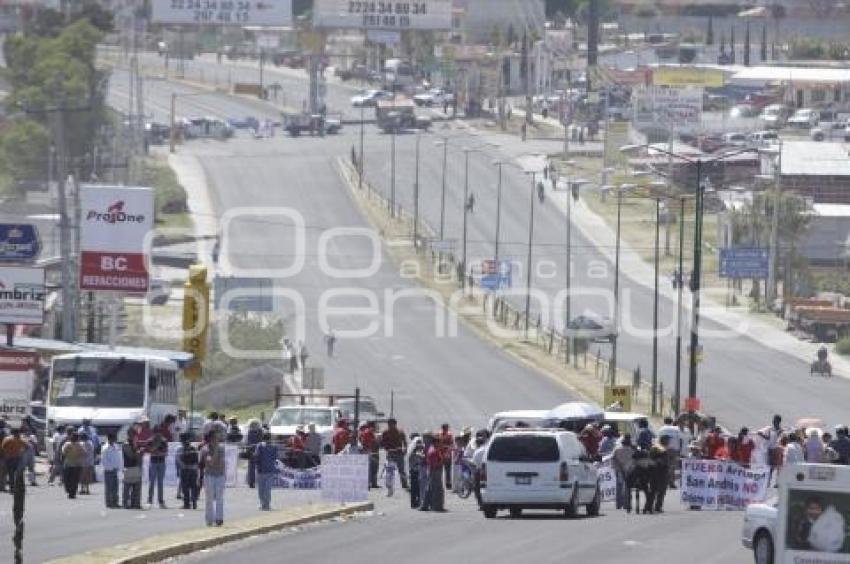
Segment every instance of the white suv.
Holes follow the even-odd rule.
[[[508,509],[512,517],[519,517],[524,509],[548,509],[563,510],[566,516],[570,517],[576,514],[578,506],[585,505],[588,515],[594,516],[599,513],[601,497],[597,470],[574,433],[556,429],[517,429],[498,433],[489,441],[480,472],[482,509],[486,519],[495,517],[499,509]]]

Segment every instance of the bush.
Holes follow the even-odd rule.
[[[837,341],[835,348],[835,351],[839,354],[843,356],[850,356],[850,336],[845,336]]]
[[[179,182],[175,173],[166,163],[148,161],[145,165],[145,171],[143,176],[139,181],[140,185],[153,187],[155,195],[155,209],[158,217],[162,214],[180,214],[188,211],[186,191]]]

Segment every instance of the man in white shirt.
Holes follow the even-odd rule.
[[[671,490],[676,488],[675,482],[676,470],[679,464],[679,459],[681,454],[682,442],[679,428],[675,425],[671,417],[665,417],[663,426],[659,429],[658,434],[659,440],[663,437],[668,437],[668,443],[669,447],[666,449],[668,473],[668,486]]]
[[[123,468],[123,459],[122,448],[116,441],[116,437],[114,433],[110,433],[107,438],[107,445],[102,449],[101,456],[101,461],[104,472],[104,481],[105,503],[107,508],[119,508],[118,485],[118,474]]]

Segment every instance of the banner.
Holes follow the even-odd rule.
[[[116,186],[82,185],[80,192],[82,212],[81,219],[80,289],[85,290],[111,290],[134,293],[147,293],[149,280],[144,252],[146,237],[153,228],[154,210],[154,196],[151,188]]]
[[[313,27],[318,28],[337,28],[409,30],[450,30],[452,25],[452,0],[373,1],[349,0],[315,0],[313,6]]]
[[[31,413],[30,401],[34,383],[33,369],[38,365],[38,353],[20,350],[6,349],[0,351],[0,416],[5,417],[15,424]]]
[[[616,502],[616,473],[614,469],[611,457],[606,457],[603,461],[596,464],[600,488],[603,502]]]
[[[3,266],[0,270],[0,323],[15,325],[42,325],[45,305],[45,276],[44,269],[38,268]]]
[[[633,92],[632,99],[634,110],[633,125],[638,128],[652,127],[659,128],[668,128],[675,127],[676,131],[683,132],[700,128],[702,124],[702,118],[703,96],[702,89],[690,87],[648,87],[637,89]]]
[[[340,455],[322,455],[322,462],[320,470],[322,478],[321,482],[322,500],[343,503],[368,501],[368,455],[350,454],[342,454]]]
[[[226,487],[236,487],[238,483],[237,476],[237,468],[239,447],[236,445],[225,445],[225,483]],[[177,442],[172,442],[168,444],[168,451],[165,462],[165,474],[164,485],[170,487],[177,487],[179,484],[179,477],[176,471],[176,451],[181,443]],[[147,484],[149,480],[149,476],[150,454],[145,454],[143,458],[142,475],[143,484]],[[102,473],[102,469],[98,467],[98,471]]]
[[[322,476],[321,467],[302,470],[293,469],[286,466],[278,461],[278,473],[275,477],[272,483],[272,488],[289,489],[320,489],[322,486]]]
[[[652,80],[654,85],[659,86],[691,86],[715,88],[719,88],[725,86],[725,73],[719,70],[703,68],[677,67],[660,67],[652,70]]]
[[[159,0],[153,0],[151,20],[156,23],[176,25],[216,25],[288,27],[292,25],[292,0],[232,1],[227,1]]]
[[[744,510],[748,504],[762,502],[766,499],[769,473],[769,466],[755,466],[747,468],[733,462],[693,459],[682,459],[681,500],[684,505],[695,506],[708,510]]]

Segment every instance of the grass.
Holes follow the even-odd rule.
[[[850,357],[850,336],[841,338],[836,344],[835,350],[839,355]]]

